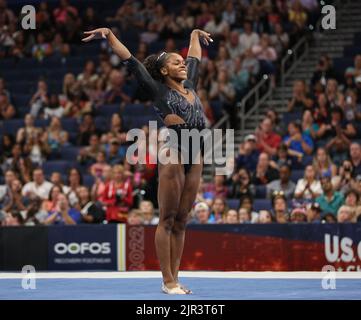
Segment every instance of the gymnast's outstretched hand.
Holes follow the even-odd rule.
[[[100,28],[89,31],[85,31],[84,34],[88,36],[82,39],[83,42],[88,42],[92,40],[101,39],[107,39],[107,38],[111,32],[112,31],[108,28]]]

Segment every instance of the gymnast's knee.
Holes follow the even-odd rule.
[[[173,230],[172,228],[172,233],[177,234],[184,233],[186,228],[187,220],[187,215],[180,215],[182,216],[177,216],[174,221]]]
[[[159,226],[163,227],[168,233],[172,232],[173,228],[175,223],[176,211],[172,212],[170,212],[166,215],[160,219],[159,224]]]

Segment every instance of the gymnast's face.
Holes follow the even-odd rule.
[[[183,57],[178,54],[174,53],[171,53],[167,58],[164,65],[160,70],[162,74],[166,77],[168,77],[177,81],[182,81],[187,79],[187,67],[183,58]]]

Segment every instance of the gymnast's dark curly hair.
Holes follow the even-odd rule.
[[[153,54],[149,56],[144,60],[143,64],[147,70],[154,80],[162,82],[164,81],[164,76],[161,74],[160,69],[164,66],[166,61],[169,56],[169,54],[165,52],[163,52],[159,54]]]

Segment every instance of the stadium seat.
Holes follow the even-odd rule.
[[[253,202],[253,207],[254,211],[259,212],[261,210],[270,210],[272,209],[271,200],[269,199],[255,199],[254,204]]]
[[[240,202],[240,200],[238,199],[227,199],[227,204],[230,209],[238,210]]]
[[[267,190],[266,186],[256,186],[256,190],[255,197],[260,199],[264,199],[266,196]]]
[[[47,161],[42,165],[45,175],[50,175],[54,172],[59,172],[62,174],[67,174],[68,170],[72,167],[74,167],[70,161],[59,161],[55,160],[57,161]]]
[[[76,161],[77,159],[77,157],[81,148],[79,147],[62,147],[60,151],[61,159],[71,161]]]
[[[291,174],[291,180],[296,183],[297,183],[298,180],[303,178],[304,176],[304,170],[293,170]]]

